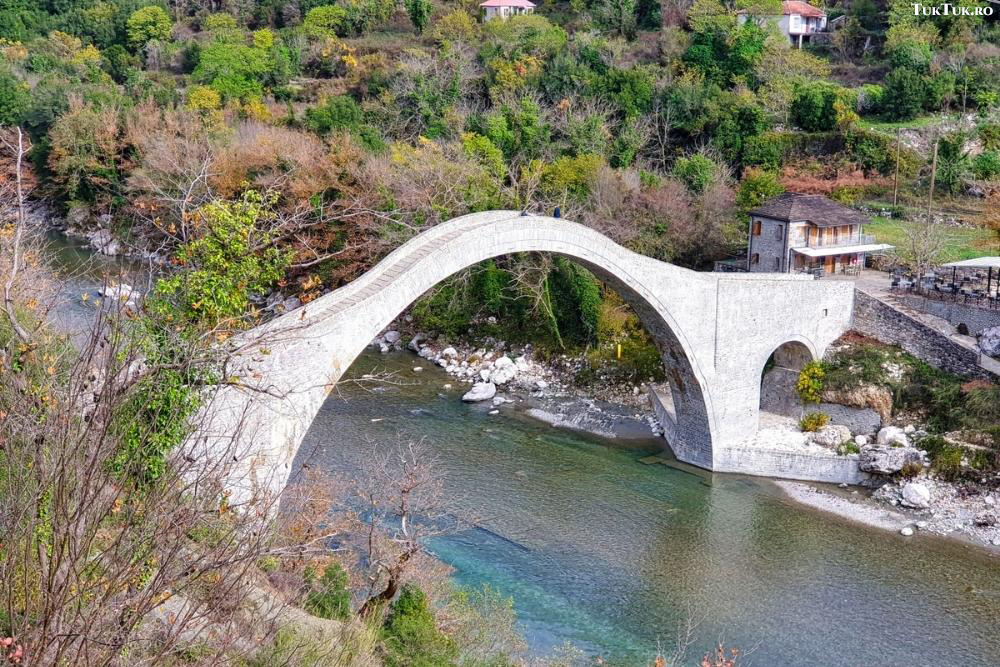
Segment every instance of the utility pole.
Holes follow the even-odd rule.
[[[928,200],[927,208],[928,226],[932,221],[932,209],[936,174],[936,170],[939,138],[935,137],[932,160],[932,171],[930,181]]]
[[[893,206],[897,206],[898,192],[898,182],[900,159],[900,129],[897,127],[896,134],[896,153],[894,177],[893,198]]]

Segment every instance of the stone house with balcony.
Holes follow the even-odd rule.
[[[776,25],[781,33],[788,37],[792,44],[801,49],[803,42],[809,42],[816,34],[824,32],[827,28],[827,17],[825,12],[821,9],[801,0],[786,0],[781,3],[781,15],[773,15],[755,16],[742,9],[738,14],[738,20],[741,25],[749,20],[755,20],[760,24],[771,23]]]
[[[522,14],[532,14],[536,5],[529,0],[487,0],[479,4],[483,11],[483,16],[485,21],[496,19],[503,19]]]
[[[874,237],[863,233],[863,225],[869,220],[861,213],[821,195],[785,193],[767,201],[749,212],[749,234],[746,270],[750,272],[811,272],[817,275],[856,274],[863,267],[866,254],[891,249],[890,245],[877,243]]]

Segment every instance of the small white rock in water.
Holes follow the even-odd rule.
[[[415,372],[420,372],[424,369],[422,367],[418,366],[412,368],[412,370]]]
[[[928,525],[927,521],[922,520],[917,522],[915,524],[918,529],[922,530],[926,529]]]
[[[490,410],[488,414],[493,415],[499,414],[499,410],[493,409],[495,410]]]
[[[848,484],[846,483],[841,483],[837,486],[840,486],[838,487],[844,489],[848,488]]]
[[[447,383],[443,385],[443,389],[451,389],[452,387],[453,386],[449,383]]]
[[[915,533],[914,532],[913,528],[909,526],[905,526],[900,530],[900,534],[907,537],[911,536]]]
[[[489,383],[475,383],[469,391],[462,396],[462,401],[469,402],[477,402],[492,399],[496,393],[496,385],[491,382]]]

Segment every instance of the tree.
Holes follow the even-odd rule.
[[[274,198],[249,190],[236,202],[215,201],[205,205],[193,213],[200,236],[183,245],[176,254],[176,260],[184,269],[159,280],[148,307],[165,318],[185,320],[194,324],[206,323],[212,326],[238,327],[245,322],[250,297],[261,295],[280,278],[289,262],[288,253],[276,247],[270,225],[274,219],[273,208]]]
[[[885,80],[883,100],[883,106],[887,115],[891,118],[901,120],[907,120],[916,117],[920,112],[927,97],[924,80],[920,74],[908,68],[896,68],[889,72]]]
[[[307,595],[304,605],[306,611],[321,618],[343,620],[347,619],[351,616],[350,599],[350,592],[348,588],[348,574],[339,563],[334,562],[326,566],[319,581],[313,581],[314,575],[311,569],[307,570],[306,579],[311,589]]]
[[[815,82],[801,85],[797,88],[791,104],[791,115],[793,122],[804,130],[810,132],[829,131],[835,129],[837,122],[837,114],[835,106],[839,93],[838,87],[824,82]]]
[[[303,31],[308,35],[314,37],[344,35],[348,24],[348,17],[347,12],[343,7],[332,5],[322,5],[308,10],[302,25]]]
[[[618,35],[628,40],[634,39],[636,35],[637,21],[637,0],[601,0],[596,12],[601,23],[613,34]]]
[[[10,74],[0,71],[0,127],[18,125],[30,106],[31,102],[29,87]]]
[[[262,87],[262,77],[271,69],[268,55],[265,50],[244,44],[221,41],[213,41],[201,49],[198,64],[191,76],[197,81],[209,85],[225,99],[243,100],[260,94]]]
[[[118,182],[117,160],[121,147],[118,137],[118,113],[112,109],[101,109],[85,105],[78,99],[72,99],[69,110],[57,120],[49,132],[50,148],[48,158],[48,166],[52,173],[52,180],[60,187],[67,198],[94,201],[100,195],[109,195]]]
[[[438,629],[425,593],[413,584],[407,584],[402,590],[398,599],[394,602],[382,628],[381,634],[385,645],[385,667],[455,667],[458,653],[455,643]]]
[[[736,198],[736,203],[741,213],[745,214],[768,199],[784,192],[784,188],[780,183],[777,176],[774,172],[752,167],[745,170]]]
[[[406,8],[410,18],[418,34],[422,34],[428,23],[432,8],[431,0],[406,0]]]
[[[172,28],[171,19],[165,10],[157,5],[150,5],[134,11],[127,20],[127,34],[129,43],[135,48],[140,48],[153,40],[165,41],[169,40]]]

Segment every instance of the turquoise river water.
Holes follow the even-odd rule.
[[[942,666],[1000,665],[1000,559],[969,546],[930,536],[907,538],[819,513],[790,501],[769,481],[730,475],[700,475],[660,465],[643,465],[638,459],[660,447],[659,440],[609,440],[558,430],[522,417],[512,405],[491,416],[491,406],[461,404],[461,386],[435,367],[413,374],[416,356],[404,352],[387,355],[366,352],[350,370],[358,375],[376,370],[397,371],[404,383],[372,389],[346,383],[327,401],[306,438],[298,459],[342,475],[351,475],[375,442],[387,444],[402,438],[426,439],[442,463],[448,492],[471,527],[433,540],[429,546],[436,556],[453,567],[459,584],[477,587],[486,582],[513,598],[521,627],[533,649],[542,654],[567,640],[615,665],[648,665],[659,641],[670,647],[689,618],[698,623],[689,657],[691,665],[717,638],[742,647],[757,646],[751,664],[774,667],[816,665]]]

